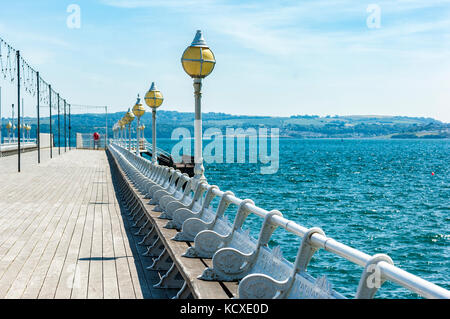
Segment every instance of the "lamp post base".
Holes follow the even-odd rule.
[[[204,174],[204,168],[203,163],[196,163],[194,167],[194,176],[192,179],[192,181],[193,189],[196,190],[198,185],[203,182],[207,184],[207,180]]]

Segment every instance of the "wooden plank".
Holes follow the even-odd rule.
[[[83,185],[82,186],[84,193],[84,198],[78,203],[77,208],[78,213],[72,236],[61,272],[60,278],[56,289],[55,298],[60,299],[69,299],[71,296],[73,287],[79,285],[79,277],[75,276],[81,240],[86,217],[87,203],[89,201],[95,175],[87,170],[91,174],[86,174],[86,178],[88,182]]]
[[[124,241],[121,224],[120,223],[120,212],[118,212],[118,206],[116,202],[112,205],[108,205],[109,212],[111,217],[111,226],[113,238],[113,243],[115,255],[115,260],[117,271],[117,277],[119,288],[119,297],[122,299],[133,299],[137,297],[134,288],[131,272],[128,261],[129,256],[127,255],[126,244]]]
[[[70,185],[71,175],[68,175],[67,186],[65,183],[61,184],[57,184],[61,187],[56,193],[60,194],[57,202],[50,201],[50,210],[53,214],[53,216],[44,232],[41,241],[46,244],[41,252],[41,248],[37,251],[42,253],[34,258],[35,266],[30,279],[22,295],[22,298],[33,299],[38,297],[43,283],[45,279],[47,272],[57,246],[59,239],[59,230],[65,222],[64,213],[68,207],[64,203],[64,198],[71,196],[72,192]]]
[[[5,215],[4,219],[0,221],[0,259],[4,256],[9,248],[3,245],[5,241],[11,238],[12,234],[25,222],[30,211],[33,211],[43,204],[37,200],[46,194],[46,189],[53,186],[48,184],[42,184],[43,188],[37,187],[36,189],[40,191],[34,192],[24,187],[21,188],[26,192],[23,195],[27,200],[17,200],[17,202],[5,209]],[[27,192],[31,192],[30,197],[26,197]]]
[[[77,179],[72,181],[74,189],[78,190],[68,200],[68,204],[71,208],[66,213],[70,214],[61,236],[54,256],[53,257],[39,294],[39,298],[43,298],[47,299],[55,297],[57,287],[59,283],[62,271],[66,258],[70,243],[79,213],[79,202],[83,199],[85,190],[84,184],[84,174],[80,174]]]
[[[102,173],[102,195],[100,209],[101,209],[103,225],[102,226],[103,234],[102,232],[103,248],[102,252],[103,262],[103,275],[104,297],[108,299],[119,299],[119,293],[116,266],[116,259],[113,240],[111,218],[109,214],[109,209],[108,207],[110,199],[108,195],[108,176],[107,171]]]
[[[161,298],[166,299],[169,297],[166,290],[152,287],[160,281],[160,277],[157,272],[146,270],[146,267],[150,266],[152,261],[150,257],[141,256],[146,250],[144,246],[139,246],[138,243],[142,238],[133,234],[138,230],[131,228],[131,224],[128,220],[128,216],[122,214],[122,212],[126,212],[126,209],[121,207],[116,201],[115,209],[118,225],[123,235],[123,240],[125,240],[126,254],[127,258],[126,261],[130,270],[131,279],[137,298]],[[169,290],[170,295],[173,295],[173,291]],[[129,256],[135,256],[134,259]]]
[[[24,292],[24,298],[52,298],[53,295],[42,289],[43,286],[58,248],[61,239],[73,208],[73,204],[68,204],[67,199],[72,197],[73,193],[72,189],[68,186],[63,197],[58,206],[46,237],[50,236],[46,247],[40,258],[33,274],[33,277],[29,284]]]
[[[142,264],[141,258],[135,249],[136,245],[133,241],[133,237],[126,233],[130,233],[127,218],[127,216],[118,216],[122,217],[119,223],[119,226],[121,230],[123,241],[124,241],[125,253],[127,257],[128,266],[130,270],[130,273],[136,298],[141,299],[145,296],[149,298],[152,296],[145,278],[145,270]],[[119,213],[122,211],[120,209],[116,211]],[[131,257],[135,254],[136,258]]]
[[[96,299],[103,298],[103,282],[102,251],[103,247],[102,232],[102,214],[101,210],[97,204],[101,200],[102,194],[101,184],[97,183],[95,200],[91,204],[93,207],[93,226],[91,246],[89,266],[88,295],[88,299]],[[98,170],[98,175],[97,179],[101,176],[101,172],[102,171]]]
[[[23,237],[18,241],[24,245],[14,258],[13,262],[9,265],[8,272],[1,278],[2,288],[8,289],[14,282],[13,292],[7,294],[7,298],[20,293],[23,291],[26,277],[20,272],[26,263],[25,271],[29,273],[33,270],[32,266],[33,264],[29,257],[35,249],[36,245],[44,243],[41,239],[48,226],[49,220],[53,217],[50,210],[49,211],[50,204],[44,205],[47,202],[42,202],[39,209],[31,211],[31,214],[39,216],[40,214],[40,222],[35,224],[34,228],[30,227],[28,232],[23,234]],[[0,297],[3,297],[7,290],[0,289]],[[15,280],[19,272],[21,273],[20,279],[19,281]]]
[[[23,171],[18,175],[15,165],[17,159],[0,160],[0,178],[11,181],[8,186],[0,185],[0,253],[0,265],[5,271],[0,271],[0,297],[15,298],[167,298],[166,291],[152,288],[156,279],[153,272],[144,270],[151,260],[138,254],[138,238],[131,233],[135,231],[125,218],[116,197],[109,165],[104,152],[74,150],[38,165],[34,164],[35,154],[23,155]]]
[[[221,283],[212,281],[204,281],[196,278],[204,272],[202,271],[206,268],[201,259],[193,258],[186,258],[182,256],[188,247],[188,244],[184,242],[179,242],[171,240],[177,232],[176,230],[164,228],[168,220],[159,219],[160,212],[155,212],[153,205],[147,204],[148,200],[145,200],[143,195],[136,189],[122,170],[115,159],[115,162],[118,168],[118,171],[126,181],[128,185],[135,193],[147,213],[153,224],[157,226],[156,230],[160,238],[190,289],[193,296],[198,299],[228,299],[229,297],[227,293],[224,289]]]
[[[88,295],[88,282],[90,265],[91,253],[91,249],[92,237],[94,225],[94,212],[95,206],[88,203],[86,211],[86,218],[83,230],[82,238],[78,257],[77,262],[76,269],[75,278],[79,278],[78,285],[74,286],[72,292],[71,298],[76,299],[86,299]],[[98,187],[96,183],[91,191],[91,196],[96,193]]]

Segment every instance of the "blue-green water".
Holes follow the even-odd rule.
[[[272,175],[260,175],[260,167],[265,164],[205,164],[205,174],[210,184],[216,184],[223,190],[232,190],[239,198],[250,198],[259,206],[268,210],[276,209],[281,211],[285,217],[307,227],[317,226],[322,228],[328,236],[370,254],[385,253],[391,256],[397,266],[450,290],[449,259],[450,227],[450,140],[306,140],[280,139],[280,167],[277,173]],[[355,295],[362,268],[325,251],[318,251],[307,269],[315,275],[327,275],[334,288],[348,297]],[[300,239],[279,228],[273,235],[272,246],[280,245],[284,256],[291,261],[295,259]],[[386,282],[378,292],[376,297],[391,298],[414,298],[418,296],[394,284]],[[262,220],[254,217],[245,222],[256,237]],[[169,151],[175,141],[159,140],[158,146]]]

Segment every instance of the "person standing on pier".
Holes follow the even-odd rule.
[[[93,134],[94,144],[94,149],[98,149],[98,143],[100,139],[100,135],[96,132]]]

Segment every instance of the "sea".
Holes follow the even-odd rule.
[[[231,191],[241,199],[251,198],[256,205],[268,210],[278,210],[287,218],[305,227],[320,227],[331,238],[371,255],[381,253],[387,254],[393,259],[395,266],[450,290],[450,140],[432,140],[356,139],[299,139],[279,138],[279,167],[275,174],[261,174],[261,167],[269,165],[259,162],[250,164],[248,159],[242,163],[205,163],[205,175],[209,183],[216,185],[223,191]],[[318,250],[308,266],[308,272],[317,277],[325,276],[335,290],[347,297],[354,298],[363,268],[327,251]],[[277,229],[272,236],[269,246],[273,248],[279,246],[285,258],[291,262],[295,260],[300,243],[300,238],[282,229]],[[375,298],[418,298],[421,297],[391,282],[385,282],[376,294]],[[251,235],[257,238],[262,222],[261,218],[250,215],[243,226],[249,229]],[[167,139],[158,139],[158,147],[170,152],[178,141]],[[230,223],[234,219],[235,209],[227,212]]]

